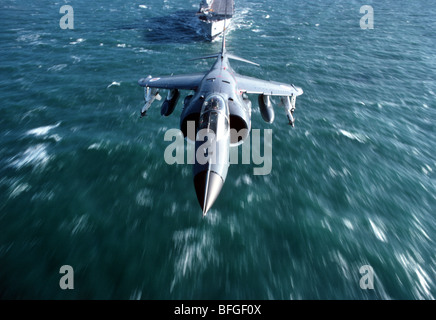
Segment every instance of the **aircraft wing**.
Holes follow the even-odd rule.
[[[244,93],[251,94],[261,94],[273,96],[298,96],[303,94],[303,90],[300,88],[293,85],[286,84],[278,82],[262,80],[246,76],[236,75],[235,77],[239,91]]]
[[[138,84],[143,87],[166,89],[194,90],[196,90],[200,84],[206,73],[194,73],[196,74],[176,75],[172,76],[154,77],[148,76],[147,78],[143,78],[138,81]]]

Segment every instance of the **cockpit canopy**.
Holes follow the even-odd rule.
[[[228,109],[227,103],[223,97],[219,95],[214,94],[209,96],[203,104],[200,117],[199,130],[204,129],[210,130],[216,135],[216,139],[219,140],[227,134],[229,130]]]
[[[203,104],[202,108],[201,113],[204,113],[210,111],[221,111],[225,113],[226,113],[227,109],[227,105],[225,99],[221,95],[213,94],[209,95]]]

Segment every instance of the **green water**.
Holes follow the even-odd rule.
[[[295,129],[288,126],[284,111],[277,109],[274,124],[263,123],[253,96],[252,129],[272,129],[272,172],[266,176],[253,176],[254,165],[231,165],[222,193],[205,219],[196,199],[191,165],[168,165],[164,160],[166,130],[179,127],[180,105],[169,119],[162,117],[157,103],[143,120],[139,116],[144,94],[136,82],[140,77],[206,71],[211,61],[186,61],[191,58],[220,51],[220,41],[206,42],[194,14],[200,1],[71,1],[63,2],[3,0],[0,11],[0,99],[0,299],[435,299],[435,274],[436,143],[435,138],[436,8],[425,1],[367,1],[293,1],[292,5],[281,1],[236,1],[236,15],[227,39],[228,51],[261,64],[260,68],[234,61],[231,66],[240,74],[295,84],[305,91],[297,100]],[[60,7],[66,3],[74,7],[74,30],[60,29]],[[74,290],[61,290],[59,268],[68,264],[74,269]],[[360,7],[366,3],[374,8],[374,29],[360,29]],[[374,269],[374,289],[361,289],[359,268],[368,264]]]

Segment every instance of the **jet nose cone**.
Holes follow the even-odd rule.
[[[209,170],[204,170],[195,175],[194,179],[194,183],[197,196],[200,205],[203,211],[203,216],[205,216],[217,198],[221,190],[224,183],[222,177],[218,174],[214,172]]]

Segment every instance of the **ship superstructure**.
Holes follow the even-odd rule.
[[[223,32],[224,28],[229,26],[234,13],[234,0],[201,0],[200,7],[198,12],[199,18],[202,22],[203,27],[205,32],[210,39],[214,39],[215,37],[219,35]]]

